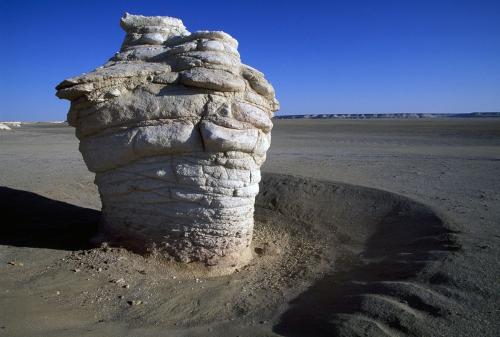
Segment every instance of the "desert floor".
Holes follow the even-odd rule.
[[[92,178],[83,163],[73,129],[63,125],[43,123],[23,125],[11,131],[0,131],[0,336],[498,336],[500,311],[500,119],[440,119],[392,120],[277,120],[257,202],[253,262],[231,276],[209,278],[194,270],[136,255],[114,247],[92,247],[89,243],[99,220],[100,200]]]

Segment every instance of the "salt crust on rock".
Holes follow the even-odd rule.
[[[248,261],[253,228],[254,203],[260,179],[260,169],[270,145],[271,116],[279,107],[273,88],[265,79],[262,73],[241,63],[236,40],[224,32],[202,31],[190,33],[179,19],[168,17],[149,17],[125,13],[120,25],[127,33],[121,48],[105,65],[89,73],[65,80],[57,86],[57,96],[72,101],[67,120],[80,140],[80,150],[89,169],[96,173],[95,181],[99,189],[103,206],[103,222],[99,238],[141,252],[147,252],[184,262],[201,262],[230,272]]]

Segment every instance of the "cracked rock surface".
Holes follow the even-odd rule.
[[[226,33],[217,31],[188,32],[180,20],[169,17],[153,17],[125,14],[120,23],[127,34],[120,50],[103,66],[89,73],[65,80],[56,87],[58,97],[72,101],[67,119],[80,141],[80,150],[89,169],[96,174],[95,182],[101,195],[103,218],[100,239],[137,251],[153,253],[182,262],[196,262],[233,268],[247,262],[251,255],[249,249],[252,237],[254,205],[260,179],[260,169],[271,141],[272,115],[279,107],[273,88],[259,71],[241,63],[236,40]]]

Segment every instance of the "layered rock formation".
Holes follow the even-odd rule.
[[[95,181],[99,189],[103,206],[103,221],[101,236],[106,240],[140,252],[152,252],[183,262],[199,261],[211,265],[225,265],[235,267],[248,259],[253,227],[254,202],[260,179],[260,169],[270,145],[271,118],[278,105],[273,88],[259,71],[241,63],[236,40],[226,33],[217,31],[188,32],[180,20],[168,17],[149,17],[125,14],[120,24],[127,34],[120,51],[103,66],[89,73],[65,80],[57,86],[57,96],[71,101],[68,120],[80,141],[80,150],[89,169],[96,174]]]

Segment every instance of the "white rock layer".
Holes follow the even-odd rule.
[[[104,239],[140,252],[152,252],[183,262],[199,261],[207,264],[235,267],[247,261],[252,237],[254,205],[260,179],[260,169],[270,145],[271,116],[279,107],[273,88],[259,71],[241,63],[236,40],[224,32],[213,31],[188,32],[180,20],[168,17],[149,17],[125,14],[120,23],[127,34],[120,51],[103,66],[87,74],[65,80],[57,86],[57,96],[71,101],[68,120],[80,141],[80,150],[89,169],[94,172],[103,204],[103,220],[101,235]]]
[[[5,123],[0,123],[0,130],[11,130],[11,128]]]

